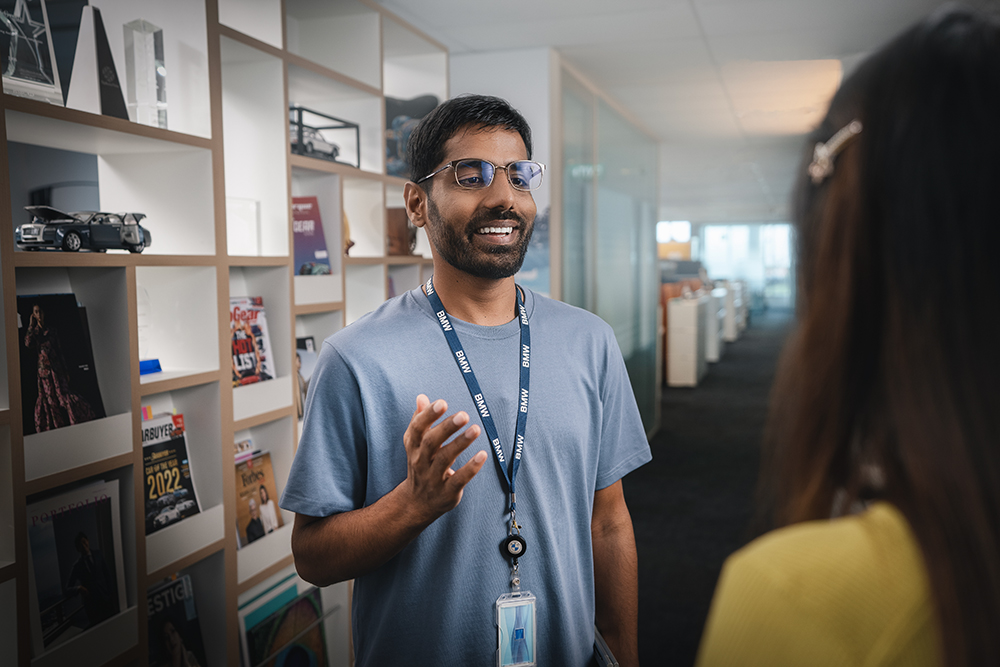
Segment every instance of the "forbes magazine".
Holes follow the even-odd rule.
[[[197,514],[200,510],[187,451],[183,415],[160,414],[142,423],[143,467],[146,535],[148,535],[190,516]]]
[[[107,480],[57,492],[40,500],[33,500],[26,506],[29,550],[29,606],[33,655],[37,656],[123,611],[126,607],[126,593],[122,552],[118,480]]]
[[[278,495],[269,452],[264,452],[243,460],[235,466],[237,502],[237,532],[238,544],[240,548],[272,532],[283,524],[281,515],[275,500]]]

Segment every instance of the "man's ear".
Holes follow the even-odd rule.
[[[416,227],[423,227],[427,221],[427,194],[422,187],[412,182],[407,182],[404,187],[404,203],[409,221]]]

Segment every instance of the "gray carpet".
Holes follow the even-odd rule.
[[[790,314],[772,312],[754,317],[750,327],[739,341],[728,345],[720,363],[712,364],[700,387],[692,389],[664,388],[661,430],[651,442],[653,461],[624,478],[624,491],[633,518],[639,559],[639,627],[640,659],[645,666],[692,665],[718,575],[725,557],[746,543],[759,462],[759,446],[777,359],[791,325]]]

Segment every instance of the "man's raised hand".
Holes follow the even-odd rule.
[[[402,485],[413,501],[411,507],[418,512],[420,522],[428,525],[440,516],[457,506],[462,496],[464,487],[481,469],[487,458],[486,451],[480,451],[457,471],[451,467],[460,453],[466,449],[480,434],[480,426],[473,424],[446,445],[441,445],[469,422],[469,415],[463,411],[435,423],[446,413],[447,405],[443,399],[431,403],[426,395],[420,394],[416,400],[416,408],[403,438],[407,456],[407,478]]]

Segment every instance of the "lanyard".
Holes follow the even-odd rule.
[[[456,332],[439,297],[435,292],[431,277],[425,284],[425,291],[473,399],[491,443],[495,458],[500,465],[511,496],[510,507],[513,515],[515,508],[515,480],[523,452],[528,406],[530,365],[530,335],[528,319],[520,291],[516,289],[519,320],[521,350],[519,374],[519,405],[516,424],[515,439],[511,460],[507,461],[500,443],[499,434],[478,382]]]

